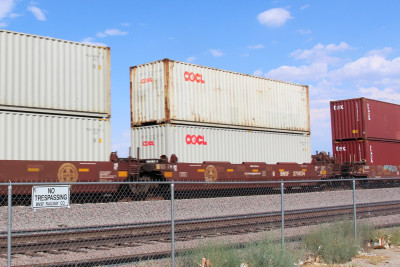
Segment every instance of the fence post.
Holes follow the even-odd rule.
[[[284,184],[285,183],[281,182],[281,238],[282,250],[284,250],[284,239],[285,235],[284,230]]]
[[[357,226],[356,209],[356,192],[355,181],[354,177],[352,182],[353,194],[353,213],[354,229],[354,237],[356,240],[357,236]]]
[[[11,267],[11,243],[12,225],[12,185],[10,180],[10,183],[8,187],[8,226],[7,245],[7,267]]]
[[[170,190],[171,188],[171,266],[174,267],[175,267],[175,247],[174,228],[174,184],[172,181],[171,185]]]

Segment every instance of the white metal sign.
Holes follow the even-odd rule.
[[[32,208],[36,209],[39,208],[49,208],[70,207],[70,185],[48,185],[46,186],[33,186],[32,191]]]

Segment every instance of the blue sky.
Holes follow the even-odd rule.
[[[400,1],[345,0],[327,1],[314,0],[238,1],[232,0],[208,1],[151,1],[121,0],[117,1],[93,0],[41,0],[35,1],[13,0],[0,0],[0,28],[8,30],[46,36],[74,41],[99,44],[111,47],[112,73],[112,120],[113,150],[117,150],[120,156],[126,156],[130,145],[129,67],[165,58],[244,73],[309,85],[311,122],[312,150],[331,151],[331,138],[329,101],[349,98],[366,97],[400,104]]]

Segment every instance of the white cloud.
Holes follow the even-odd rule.
[[[22,16],[22,14],[15,13],[11,13],[9,16],[10,18],[14,18]]]
[[[108,36],[121,36],[129,34],[127,33],[129,32],[125,32],[118,29],[107,29],[103,32],[100,32],[96,34],[96,36],[102,38]]]
[[[0,22],[0,27],[6,27],[8,25],[6,23]]]
[[[309,62],[318,62],[330,64],[337,64],[344,60],[335,56],[333,57],[329,55],[336,52],[343,52],[353,48],[345,42],[341,42],[339,45],[333,44],[324,45],[319,43],[312,48],[313,49],[305,50],[299,49],[291,53],[291,56],[297,59],[303,59]]]
[[[0,0],[0,20],[5,18],[10,14],[14,7],[14,1],[12,0]]]
[[[215,57],[219,57],[224,55],[222,51],[215,49],[209,49],[209,52]]]
[[[380,100],[384,100],[384,101],[400,103],[400,92],[397,91],[391,88],[388,88],[381,90],[375,87],[371,87],[367,88],[361,87],[358,91],[363,94],[364,97]]]
[[[259,77],[263,76],[263,72],[262,69],[258,69],[254,71],[253,74],[255,76],[261,76]]]
[[[310,111],[310,119],[311,123],[314,123],[318,121],[325,121],[329,119],[330,118],[330,114],[329,101],[327,106],[329,107],[323,108],[311,108]]]
[[[309,29],[307,30],[299,29],[298,32],[303,35],[308,35],[312,33],[313,32]]]
[[[34,15],[37,20],[41,21],[45,21],[46,19],[46,18],[43,11],[39,8],[35,6],[32,5],[28,7],[28,10]]]
[[[82,42],[85,43],[93,45],[107,47],[107,45],[103,43],[98,42],[94,42],[94,38],[90,37],[88,37],[84,39],[83,38]]]
[[[127,27],[131,25],[131,23],[125,22],[126,23],[121,23],[121,25]]]
[[[391,77],[396,78],[400,76],[400,57],[390,60],[378,55],[369,56],[360,58],[355,61],[345,64],[342,68],[332,71],[331,75],[330,75],[332,79],[338,81],[347,80],[351,80],[372,81],[379,82],[378,80]]]
[[[325,46],[323,44],[319,43],[309,50],[303,50],[299,49],[290,54],[294,57],[297,59],[306,59],[331,53],[336,52],[345,51],[351,48],[351,46],[344,42],[342,42],[338,45],[334,44],[329,44]]]
[[[275,27],[273,28],[281,27],[284,23],[285,25],[286,21],[293,18],[288,10],[287,10],[283,8],[274,8],[263,12],[258,15],[257,18],[259,22],[260,23],[269,27]]]
[[[247,48],[251,50],[256,50],[265,48],[264,47],[264,45],[260,44],[256,44],[258,45],[248,45]]]
[[[305,5],[300,7],[301,10],[303,10],[309,7],[311,5],[307,4]]]
[[[272,70],[265,74],[265,77],[271,78],[279,80],[297,82],[312,81],[316,81],[320,80],[326,76],[328,72],[328,68],[327,64],[323,63],[316,63],[309,65],[304,65],[299,67],[293,66],[282,66],[276,69]]]
[[[329,98],[327,99],[316,99],[310,100],[311,103],[316,104],[325,104],[323,105],[328,104],[329,106],[330,101],[331,101],[333,100]]]
[[[374,55],[385,57],[393,52],[393,49],[390,47],[385,47],[382,49],[372,50],[367,53],[367,56],[376,56]]]
[[[186,61],[190,63],[195,61],[197,58],[192,56],[193,57],[188,57]]]

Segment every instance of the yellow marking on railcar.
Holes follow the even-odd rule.
[[[234,169],[227,169],[227,172],[234,172]]]
[[[80,172],[89,172],[89,169],[87,168],[81,168],[77,170]]]
[[[254,173],[259,172],[259,170],[257,169],[252,169],[253,174]]]
[[[118,177],[128,177],[128,171],[118,171]]]
[[[164,172],[164,176],[168,178],[172,178],[173,176],[173,172]]]
[[[205,170],[206,169],[200,169],[196,170],[199,172],[203,172],[204,174]]]
[[[30,172],[38,172],[41,170],[38,168],[28,168],[27,171]]]

